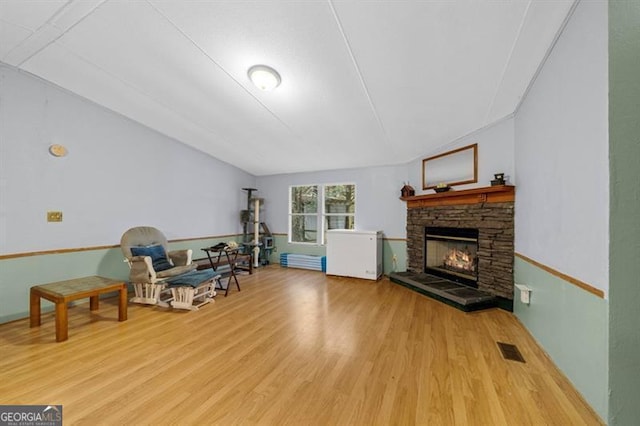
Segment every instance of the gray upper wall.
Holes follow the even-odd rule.
[[[0,63],[0,254],[118,244],[121,234],[130,227],[144,224],[158,227],[171,239],[240,233],[241,229],[237,212],[246,202],[242,187],[255,185],[255,177],[237,168],[197,151],[113,112],[12,67]],[[48,147],[53,144],[63,144],[68,150],[68,156],[57,158],[49,154]],[[46,213],[49,209],[63,211],[63,223],[46,223]]]
[[[515,248],[517,252],[607,292],[608,288],[609,187],[608,138],[608,49],[607,2],[580,2],[515,116],[515,169],[517,178]]]

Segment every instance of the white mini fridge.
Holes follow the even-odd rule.
[[[326,250],[326,274],[376,280],[383,275],[383,256],[382,231],[333,230],[328,230],[326,234],[327,241]]]

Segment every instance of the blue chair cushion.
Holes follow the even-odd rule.
[[[219,275],[210,269],[205,270],[188,272],[169,279],[165,281],[170,287],[189,286],[195,288],[206,282]]]
[[[131,247],[131,252],[133,256],[147,256],[151,257],[153,267],[155,271],[161,271],[169,269],[174,266],[169,262],[164,247],[161,245],[151,245],[153,246],[139,247]]]

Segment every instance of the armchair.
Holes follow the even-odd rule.
[[[130,268],[129,280],[134,287],[135,296],[130,301],[136,303],[159,305],[169,307],[167,300],[161,300],[161,295],[166,287],[164,280],[196,269],[197,265],[192,262],[192,250],[182,250],[168,251],[168,243],[166,238],[157,228],[146,226],[130,228],[121,236],[121,249]]]

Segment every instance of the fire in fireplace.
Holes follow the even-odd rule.
[[[434,275],[473,287],[477,288],[477,269],[478,229],[439,227],[425,227],[425,272]]]
[[[475,259],[467,248],[459,249],[454,247],[449,250],[443,259],[443,265],[446,269],[463,273],[471,273],[475,272]]]

